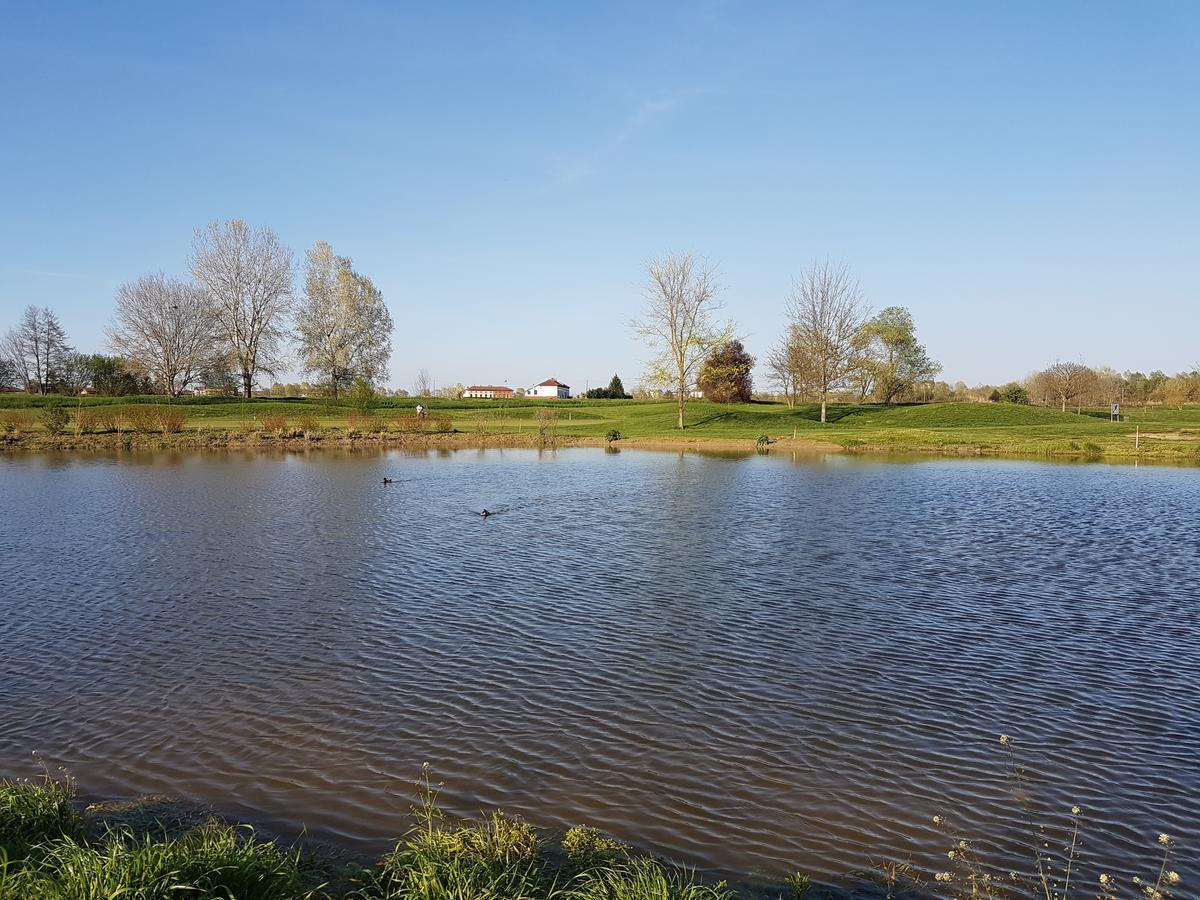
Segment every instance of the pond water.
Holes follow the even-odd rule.
[[[1176,867],[1188,875],[1200,837],[1199,471],[956,459],[903,463],[848,457],[728,457],[646,452],[488,450],[412,454],[25,456],[0,458],[0,777],[32,774],[32,750],[69,769],[95,798],[166,792],[209,800],[222,811],[288,834],[298,829],[367,854],[382,850],[406,827],[413,782],[429,761],[454,815],[501,807],[551,829],[584,822],[701,869],[779,874],[801,868],[825,879],[890,858],[944,870],[949,839],[930,821],[938,813],[1004,867],[1025,833],[998,735],[1012,734],[1036,820],[1064,824],[1074,803],[1084,808],[1085,866],[1154,875],[1156,834],[1165,830],[1181,843]]]

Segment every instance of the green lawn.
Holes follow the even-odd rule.
[[[373,414],[385,419],[410,416],[419,401],[437,418],[450,418],[457,433],[485,435],[537,432],[547,409],[558,414],[553,427],[559,436],[602,440],[610,430],[618,430],[624,440],[755,441],[762,435],[787,447],[791,441],[830,444],[849,449],[951,453],[1172,459],[1200,463],[1200,407],[1126,407],[1122,422],[1109,422],[1107,410],[1085,409],[1080,412],[1009,404],[950,403],[894,406],[841,404],[830,405],[827,424],[820,423],[817,404],[798,404],[794,409],[778,403],[716,404],[698,400],[688,403],[685,430],[675,428],[676,408],[671,401],[595,400],[546,401],[428,400],[387,398]],[[260,399],[246,402],[224,398],[185,398],[172,404],[188,412],[187,429],[253,429],[262,416],[284,416],[294,426],[307,417],[323,428],[344,428],[351,408],[325,401]],[[0,419],[4,409],[29,409],[36,432],[39,407],[58,402],[72,408],[164,402],[162,398],[46,398],[0,394]],[[1135,448],[1134,428],[1140,428],[1143,435]]]

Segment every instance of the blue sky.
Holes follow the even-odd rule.
[[[80,349],[100,351],[117,284],[149,270],[184,273],[193,228],[213,219],[236,217],[275,229],[300,258],[313,240],[325,239],[379,284],[396,320],[391,384],[408,387],[423,367],[439,382],[531,384],[553,375],[577,388],[606,382],[615,370],[632,386],[647,355],[626,326],[641,308],[642,264],[650,257],[688,249],[719,264],[727,307],[753,353],[763,357],[781,330],[790,277],[814,259],[843,260],[857,273],[873,306],[906,305],[949,381],[1001,382],[1062,358],[1125,369],[1184,370],[1200,362],[1200,5],[1193,3],[837,3],[189,4],[6,4],[0,36],[0,329],[28,302],[53,306]]]

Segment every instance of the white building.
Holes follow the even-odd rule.
[[[526,398],[559,399],[570,399],[570,387],[555,379],[551,378],[529,389],[525,394]]]
[[[486,385],[474,385],[469,387],[463,392],[463,398],[503,399],[513,398],[514,390],[506,386]]]

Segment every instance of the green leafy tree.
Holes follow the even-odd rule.
[[[868,322],[865,329],[866,345],[862,370],[867,380],[862,386],[863,396],[872,392],[877,400],[889,404],[911,393],[917,384],[930,381],[941,371],[941,365],[930,358],[924,346],[916,340],[913,318],[906,308],[893,306],[882,310]]]
[[[70,415],[67,409],[58,403],[53,403],[41,410],[42,423],[48,433],[55,435],[62,434],[70,420]]]
[[[1124,373],[1125,396],[1131,403],[1144,403],[1149,395],[1147,375],[1139,371],[1132,371]]]
[[[1160,370],[1154,370],[1148,377],[1146,395],[1147,399],[1158,399],[1163,387],[1169,378],[1165,373]]]
[[[589,399],[625,399],[629,396],[625,391],[623,384],[619,376],[615,374],[607,387],[589,389],[584,396]]]
[[[86,357],[91,387],[96,393],[107,396],[124,396],[149,392],[149,386],[127,367],[123,359],[119,357],[100,354],[93,354]]]
[[[0,358],[0,389],[15,389],[20,386],[20,377],[16,364],[7,359]]]
[[[755,359],[748,354],[740,340],[731,340],[716,348],[707,358],[702,366],[698,380],[698,386],[706,398],[716,403],[749,402],[752,395],[752,378],[751,373]]]
[[[1022,404],[1026,405],[1030,404],[1030,397],[1028,392],[1025,387],[1016,382],[1011,382],[998,390],[999,402]]]
[[[375,408],[379,401],[379,396],[372,385],[363,378],[357,378],[343,394],[344,400],[354,409],[361,414],[369,414]]]

